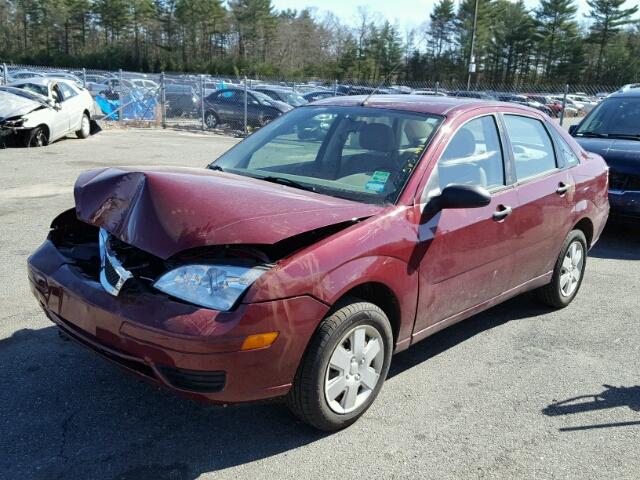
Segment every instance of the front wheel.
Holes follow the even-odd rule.
[[[324,319],[314,336],[298,370],[292,388],[287,397],[287,405],[297,417],[316,428],[326,431],[335,431],[351,425],[370,407],[382,387],[390,365],[393,337],[389,320],[382,310],[374,304],[353,299]]]
[[[83,113],[80,126],[80,129],[75,132],[77,138],[81,139],[85,139],[89,137],[91,128],[90,120],[87,114]]]
[[[38,126],[29,131],[25,132],[23,139],[25,147],[42,147],[48,145],[48,136],[46,131],[43,126]]]
[[[583,232],[579,230],[572,230],[567,237],[564,242],[557,260],[555,264],[551,282],[547,285],[536,290],[537,298],[544,303],[554,308],[563,308],[570,304],[577,294],[582,282],[586,265],[587,251],[587,243],[586,238]]]

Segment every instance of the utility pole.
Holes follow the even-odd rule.
[[[471,76],[476,70],[476,66],[474,52],[475,43],[476,35],[477,22],[478,8],[478,0],[476,0],[475,3],[474,16],[472,34],[470,54],[469,64],[468,69],[468,73],[467,90],[469,90],[471,85]]]

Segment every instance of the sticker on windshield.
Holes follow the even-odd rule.
[[[383,191],[385,187],[385,183],[377,181],[368,181],[365,186],[365,190],[370,191],[377,192],[381,192]]]
[[[380,171],[374,171],[373,174],[371,181],[374,182],[380,182],[384,185],[387,181],[390,175],[390,172]]]

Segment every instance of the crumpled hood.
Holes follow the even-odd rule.
[[[202,246],[232,244],[272,244],[298,234],[358,218],[368,217],[383,210],[383,206],[360,203],[296,189],[246,177],[206,169],[182,168],[156,168],[152,169],[109,168],[84,172],[76,182],[74,189],[77,217],[84,222],[104,228],[119,239],[164,259],[184,250]]]
[[[12,93],[0,90],[0,121],[5,119],[24,115],[44,105],[42,103],[12,94]]]
[[[615,171],[620,173],[640,175],[640,141],[620,139],[596,138],[574,137],[575,140],[586,150],[597,154],[603,157],[607,164]]]

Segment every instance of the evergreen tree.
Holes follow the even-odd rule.
[[[592,19],[591,31],[592,39],[598,46],[598,51],[595,77],[599,82],[602,78],[602,68],[606,49],[610,42],[620,31],[620,28],[633,22],[632,16],[638,11],[638,5],[628,8],[622,8],[626,0],[587,0],[587,3],[591,9],[588,16]]]

